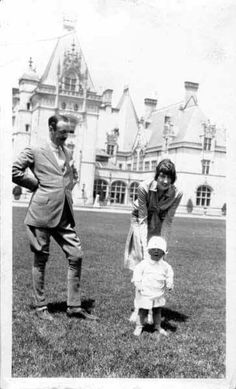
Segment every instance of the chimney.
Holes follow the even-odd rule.
[[[145,119],[147,120],[155,109],[156,109],[157,101],[157,99],[146,98],[144,99],[145,111]]]
[[[193,97],[195,104],[193,105],[197,105],[197,93],[199,85],[200,84],[188,81],[185,81],[184,85],[185,87],[185,106],[189,101],[191,97]]]

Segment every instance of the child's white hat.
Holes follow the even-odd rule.
[[[165,239],[160,236],[153,236],[149,239],[148,244],[148,250],[151,249],[155,248],[160,249],[165,253],[167,252],[167,244]]]

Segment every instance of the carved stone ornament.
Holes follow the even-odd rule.
[[[209,119],[207,123],[206,122],[202,123],[203,129],[203,134],[200,134],[206,137],[211,138],[215,137],[216,133],[216,126],[211,124],[210,123]]]
[[[87,81],[88,75],[87,66],[84,72],[82,73],[81,69],[82,55],[80,50],[79,54],[75,49],[75,45],[73,42],[71,50],[69,50],[65,51],[64,56],[62,68],[62,76],[64,77],[71,72],[76,73],[78,77],[81,82],[86,81]]]

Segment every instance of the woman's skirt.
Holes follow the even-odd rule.
[[[128,269],[133,270],[136,265],[143,259],[143,249],[141,241],[140,230],[140,226],[136,217],[132,217],[131,220],[131,224],[127,238],[125,247],[124,262],[124,267]]]

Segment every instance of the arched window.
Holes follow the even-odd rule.
[[[204,185],[203,185],[199,187],[198,187],[197,191],[196,200],[196,205],[199,206],[210,206],[211,196],[211,190],[208,186]]]
[[[110,197],[111,197],[110,199],[111,203],[124,204],[125,197],[125,193],[126,187],[124,182],[120,181],[116,181],[112,183]]]
[[[94,186],[93,195],[94,201],[96,197],[96,195],[99,195],[99,199],[101,203],[102,202],[106,199],[107,195],[107,190],[108,184],[105,180],[101,179],[96,179],[94,182]]]
[[[135,201],[137,197],[137,191],[139,184],[137,182],[133,182],[130,186],[130,201]]]

